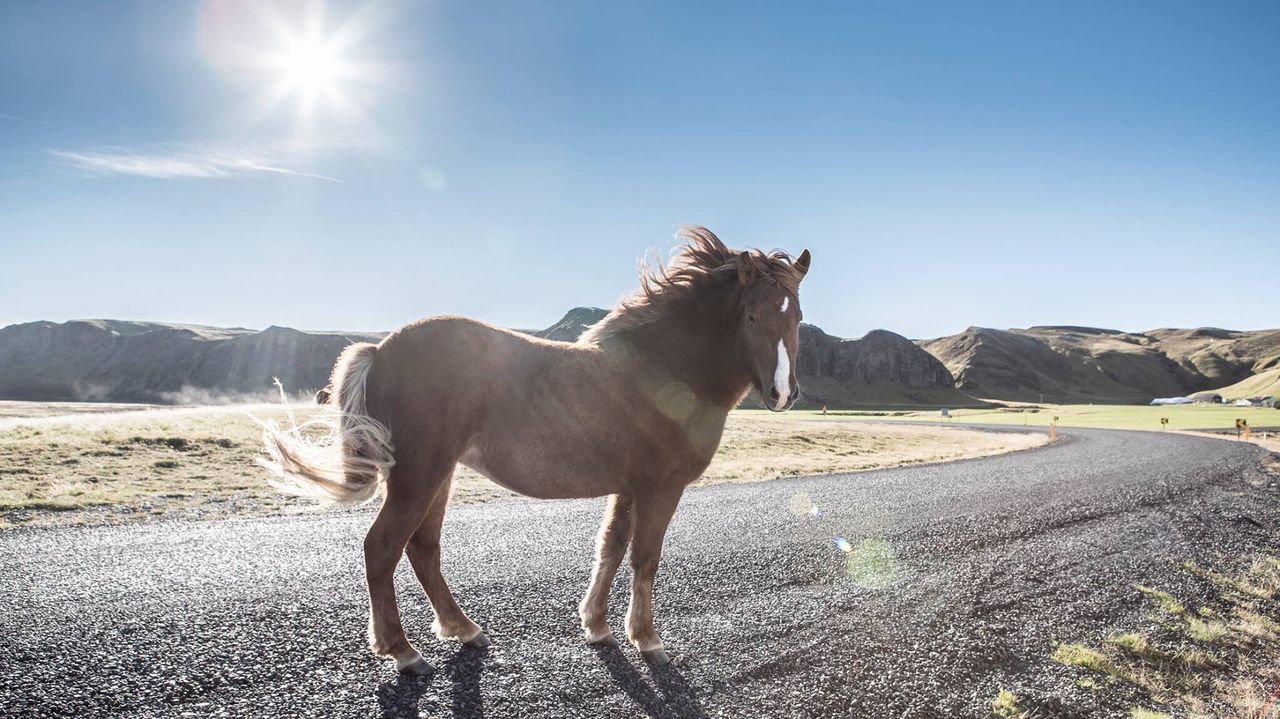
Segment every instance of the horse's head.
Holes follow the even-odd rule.
[[[798,348],[798,329],[802,316],[798,293],[799,283],[809,269],[811,255],[806,249],[786,269],[781,278],[769,265],[780,261],[772,257],[764,257],[759,253],[741,252],[737,259],[737,275],[741,287],[736,345],[738,356],[742,359],[763,402],[772,411],[786,411],[800,395],[795,373],[795,361]]]

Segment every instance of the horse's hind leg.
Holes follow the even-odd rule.
[[[617,644],[607,624],[608,595],[631,538],[633,516],[632,512],[633,500],[629,494],[610,495],[596,543],[596,554],[593,572],[588,589],[579,607],[582,628],[588,642],[613,646]]]
[[[637,495],[635,499],[635,517],[631,548],[631,560],[633,571],[631,599],[626,624],[628,638],[649,662],[661,665],[671,661],[654,626],[652,590],[666,530],[682,494],[682,490],[664,490],[645,495]]]
[[[453,463],[441,460],[425,463],[415,457],[398,457],[386,484],[386,495],[378,515],[365,538],[364,549],[370,604],[369,643],[375,654],[393,658],[399,671],[409,674],[422,675],[431,671],[418,651],[408,642],[403,630],[396,598],[393,578],[395,569],[411,536],[421,524],[440,485],[452,470]]]
[[[442,525],[449,499],[451,475],[439,489],[425,517],[410,539],[407,548],[407,553],[415,573],[429,598],[436,616],[432,629],[441,640],[459,640],[472,647],[488,646],[490,641],[479,626],[470,619],[456,602],[441,571],[440,541]]]

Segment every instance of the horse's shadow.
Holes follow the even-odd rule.
[[[427,677],[415,678],[400,676],[381,685],[377,692],[377,699],[383,719],[420,716],[420,699],[439,675],[444,674],[451,678],[450,709],[453,717],[465,719],[481,719],[484,715],[480,686],[487,649],[475,649],[464,647],[445,662],[440,669]],[[706,719],[707,715],[694,690],[675,666],[669,665],[651,668],[647,680],[618,647],[595,647],[596,653],[616,684],[650,716],[656,719]]]
[[[685,679],[677,667],[672,664],[652,668],[649,673],[652,680],[652,686],[627,658],[619,647],[595,647],[596,652],[617,685],[650,716],[660,719],[705,719],[707,716],[694,690]]]
[[[396,719],[419,716],[418,704],[420,699],[435,676],[434,673],[426,677],[408,677],[404,675],[398,675],[392,680],[381,684],[375,693],[380,711],[380,716],[384,719]]]
[[[484,659],[489,650],[464,647],[443,663],[440,669],[425,677],[415,678],[400,675],[380,686],[376,694],[382,717],[386,719],[395,719],[420,716],[420,700],[438,674],[447,674],[452,680],[450,703],[452,716],[464,719],[481,719],[484,715],[480,686],[480,678],[484,668]]]

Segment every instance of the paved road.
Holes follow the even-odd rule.
[[[1057,641],[1089,639],[1146,613],[1133,582],[1195,592],[1176,562],[1262,547],[1280,522],[1277,480],[1260,470],[1261,449],[1239,443],[1150,433],[1067,430],[1057,445],[1013,455],[934,466],[696,490],[688,494],[669,533],[657,598],[659,628],[677,660],[672,668],[650,670],[632,649],[596,651],[580,643],[574,608],[587,579],[591,540],[602,501],[512,502],[456,509],[445,526],[446,571],[461,602],[495,640],[488,650],[462,650],[429,638],[430,610],[406,566],[398,577],[406,628],[438,671],[428,679],[400,679],[364,650],[365,601],[359,548],[368,512],[211,523],[168,522],[116,528],[7,531],[0,535],[0,715],[622,717],[985,716],[1001,686],[1064,716],[1116,711],[1072,685],[1072,673],[1045,660]],[[620,580],[612,602],[617,627],[626,601]],[[836,536],[850,540],[851,555],[835,545]]]

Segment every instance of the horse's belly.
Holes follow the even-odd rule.
[[[509,457],[488,455],[471,448],[458,461],[504,488],[530,497],[547,499],[594,497],[621,492],[621,482],[616,474],[584,471],[580,464],[567,457],[557,462],[554,455],[548,456],[542,453],[515,461]]]

